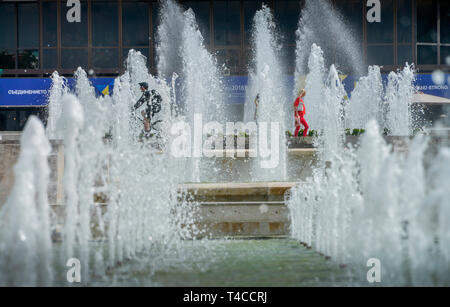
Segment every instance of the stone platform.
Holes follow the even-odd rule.
[[[179,185],[180,201],[186,199],[199,207],[195,225],[205,236],[216,237],[271,237],[288,235],[289,227],[288,211],[284,203],[285,193],[297,183],[293,182],[260,182],[256,183],[221,183],[191,184]]]

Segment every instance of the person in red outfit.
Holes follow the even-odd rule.
[[[305,106],[304,102],[302,98],[306,95],[306,92],[303,88],[299,93],[299,94],[294,103],[294,109],[295,127],[296,127],[294,135],[297,137],[300,130],[301,124],[304,126],[303,136],[307,136],[308,128],[309,128],[308,124],[304,118],[305,112]]]

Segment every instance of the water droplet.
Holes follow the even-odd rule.
[[[19,233],[19,237],[21,241],[26,241],[27,239],[26,235],[21,231]]]
[[[445,74],[440,70],[434,70],[432,74],[432,80],[435,84],[440,85],[444,84],[445,82]]]

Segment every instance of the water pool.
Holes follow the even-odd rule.
[[[92,285],[99,286],[170,286],[209,287],[213,286],[230,287],[306,286],[340,286],[351,285],[354,281],[351,270],[341,267],[317,253],[301,245],[296,241],[289,239],[272,239],[250,240],[234,239],[232,240],[190,241],[182,241],[182,252],[167,252],[164,256],[156,253],[143,255],[136,260],[125,262],[109,271],[105,278],[92,280]]]

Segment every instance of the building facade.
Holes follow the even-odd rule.
[[[156,73],[156,54],[155,47],[159,5],[158,1],[114,0],[80,0],[80,20],[74,22],[71,10],[78,1],[68,0],[13,1],[5,0],[0,3],[0,90],[2,78],[47,78],[55,70],[69,78],[78,66],[83,67],[93,78],[114,77],[123,72],[126,55],[130,49],[140,50],[147,58],[150,71]],[[381,65],[384,72],[398,69],[407,62],[416,64],[419,73],[429,73],[438,69],[448,72],[450,58],[450,0],[380,0],[382,22],[370,22],[366,19],[369,8],[366,0],[330,0],[350,26],[360,47],[366,65],[374,64]],[[257,0],[216,0],[212,1],[177,1],[185,7],[193,8],[208,50],[216,55],[219,63],[227,67],[226,75],[244,77],[247,73],[248,61],[251,45],[250,38],[253,15],[265,2],[273,11],[281,38],[282,51],[287,60],[287,72],[292,74],[294,70],[296,30],[304,1],[276,0],[261,1]],[[0,98],[0,107],[12,106]],[[5,128],[0,121],[0,131]]]

